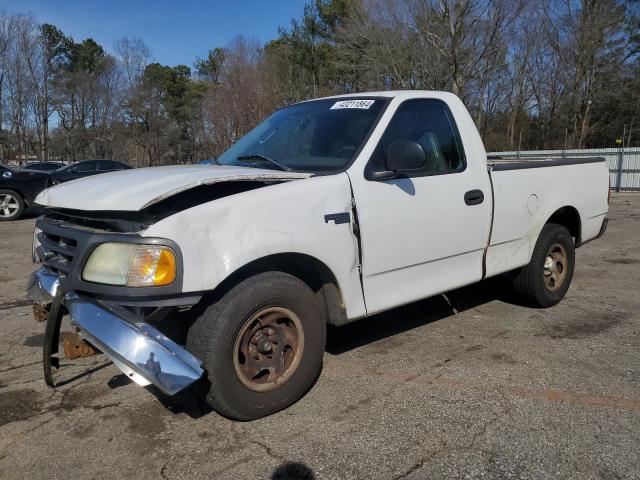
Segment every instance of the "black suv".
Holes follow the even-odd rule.
[[[127,165],[117,161],[109,160],[86,160],[72,164],[60,169],[50,172],[49,186],[80,178],[97,174],[122,170],[132,168]]]
[[[30,170],[25,170],[13,169],[5,165],[0,164],[0,221],[6,221],[18,219],[27,207],[31,205],[37,194],[46,188],[49,177],[48,173]]]

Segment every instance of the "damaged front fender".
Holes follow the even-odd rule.
[[[366,315],[359,274],[359,254],[354,219],[349,215],[349,221],[327,221],[326,216],[351,212],[352,206],[350,183],[346,173],[321,176],[299,181],[286,182],[266,188],[260,188],[193,207],[171,216],[150,226],[144,235],[160,235],[174,240],[183,252],[184,272],[183,292],[211,291],[234,272],[255,261],[272,255],[294,253],[313,257],[328,267],[337,281],[348,318],[356,318]]]

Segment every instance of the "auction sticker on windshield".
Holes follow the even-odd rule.
[[[333,104],[329,109],[368,109],[374,104],[375,100],[346,100],[344,101],[339,101]]]

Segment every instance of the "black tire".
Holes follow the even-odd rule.
[[[529,264],[517,271],[513,280],[514,289],[534,306],[545,308],[553,306],[562,300],[569,288],[573,276],[575,261],[575,247],[573,239],[569,231],[563,226],[557,224],[548,223],[543,228],[538,238]],[[554,262],[555,254],[560,258],[564,257],[564,262]],[[545,261],[552,266],[545,270]],[[562,269],[557,265],[563,263]],[[546,260],[549,255],[550,260]]]
[[[19,219],[22,215],[25,209],[25,204],[20,194],[12,190],[6,189],[0,189],[0,221],[10,221]]]
[[[241,282],[226,293],[219,300],[205,308],[190,328],[187,335],[187,349],[203,361],[207,377],[199,385],[209,405],[219,413],[229,418],[243,421],[256,419],[280,411],[298,401],[312,386],[320,373],[325,345],[325,325],[320,304],[315,294],[304,282],[293,276],[280,272],[266,272],[251,277]],[[289,376],[279,384],[271,384],[268,391],[257,391],[253,388],[264,388],[253,383],[237,369],[242,368],[243,354],[237,355],[241,341],[251,330],[248,325],[255,325],[256,320],[250,321],[254,316],[273,309],[294,312],[303,333],[302,347],[294,351],[296,368],[287,371]]]

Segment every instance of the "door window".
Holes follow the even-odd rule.
[[[440,100],[422,99],[405,101],[398,108],[382,137],[370,161],[370,167],[379,170],[384,170],[389,146],[393,143],[400,140],[417,142],[421,145],[425,153],[426,161],[424,168],[406,176],[419,176],[445,174],[459,172],[465,169],[465,159],[459,135],[452,116],[446,104]]]
[[[106,172],[108,171],[112,171],[121,170],[123,165],[119,163],[119,162],[107,160],[102,160],[104,161],[100,161],[100,171]]]
[[[88,173],[95,172],[97,169],[97,161],[87,161],[85,162],[81,162],[75,165],[73,169],[74,173]]]

